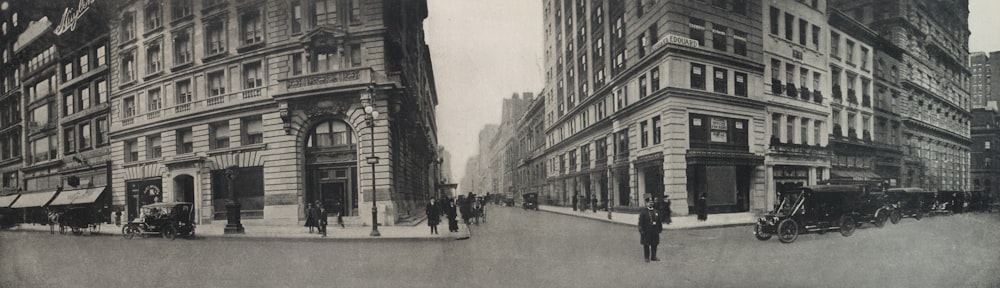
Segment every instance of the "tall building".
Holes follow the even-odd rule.
[[[137,207],[151,202],[194,201],[199,224],[227,218],[226,205],[238,197],[242,218],[287,226],[302,222],[306,203],[320,202],[331,208],[338,207],[348,223],[372,225],[370,210],[377,204],[378,222],[391,226],[400,215],[421,214],[424,200],[435,191],[431,163],[438,158],[435,117],[436,95],[429,49],[423,38],[423,21],[427,16],[426,1],[370,0],[210,1],[177,0],[173,1],[144,0],[127,2],[111,20],[111,126],[114,204],[126,208],[128,217],[135,217]]]
[[[767,209],[764,158],[766,146],[767,101],[762,86],[764,74],[761,29],[762,1],[618,1],[548,0],[544,2],[545,58],[545,116],[547,176],[550,188],[541,200],[560,205],[571,205],[573,199],[593,197],[615,209],[635,209],[648,197],[670,196],[675,213],[693,213],[696,197],[706,195],[708,213],[728,213]],[[607,176],[609,189],[601,189],[602,174]]]
[[[996,109],[1000,98],[1000,51],[988,52],[974,52],[969,57],[969,63],[972,76],[971,85],[972,104],[973,108],[988,108]]]
[[[996,146],[1000,141],[1000,116],[996,110],[980,108],[976,108],[972,110],[973,118],[972,131],[972,160],[971,165],[972,191],[981,191],[988,195],[989,199],[1000,199],[1000,168],[997,161],[1000,161],[1000,154],[999,150]]]
[[[517,120],[514,132],[512,136],[512,152],[516,167],[513,182],[513,192],[509,196],[520,202],[524,193],[542,193],[546,187],[544,151],[545,144],[544,131],[544,97],[538,97],[530,101],[526,110]]]
[[[900,174],[903,182],[927,189],[941,191],[968,191],[970,175],[970,126],[972,119],[970,108],[973,104],[970,98],[969,88],[972,83],[967,60],[969,56],[968,1],[897,0],[887,1],[859,0],[833,0],[830,5],[842,11],[848,16],[862,23],[892,44],[905,50],[900,61],[900,83],[902,95],[898,104],[903,131],[904,159]]]

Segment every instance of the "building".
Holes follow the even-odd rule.
[[[768,207],[772,207],[778,193],[795,187],[815,185],[830,178],[831,156],[828,148],[830,131],[830,120],[831,105],[838,105],[831,90],[829,42],[831,29],[828,23],[828,13],[825,1],[788,1],[765,2],[762,11],[767,20],[763,22],[763,49],[766,64],[764,90],[768,103],[767,108],[770,129],[765,132],[769,141],[766,163],[767,169]]]
[[[5,11],[0,11],[3,41],[0,41],[0,48],[2,55],[2,65],[0,65],[0,108],[0,176],[2,183],[0,187],[0,195],[15,195],[4,199],[14,200],[23,187],[20,169],[23,163],[23,138],[24,132],[23,113],[23,102],[21,82],[22,60],[19,56],[27,53],[15,53],[15,46],[16,41],[29,24],[19,11],[21,7],[14,7]],[[12,203],[0,203],[0,207],[8,206]]]
[[[533,93],[529,92],[525,92],[520,95],[514,93],[510,99],[504,99],[503,104],[501,122],[497,137],[494,138],[491,144],[493,159],[491,159],[491,165],[492,171],[502,171],[502,173],[494,173],[501,177],[497,180],[498,185],[492,190],[487,191],[493,194],[514,195],[517,191],[515,186],[518,179],[517,174],[522,152],[519,148],[520,135],[518,133],[518,122],[534,99]]]
[[[135,217],[137,207],[151,202],[194,201],[199,224],[227,218],[226,206],[234,200],[241,205],[241,218],[279,225],[301,224],[306,203],[320,202],[345,215],[347,223],[372,225],[369,213],[375,204],[382,224],[391,226],[398,218],[422,213],[423,202],[435,192],[432,163],[438,158],[435,117],[436,95],[429,49],[424,42],[422,21],[428,16],[425,1],[371,0],[329,1],[296,0],[286,1],[169,1],[143,0],[127,2],[111,20],[111,126],[114,204],[126,208],[128,217]]]
[[[900,175],[903,183],[938,191],[968,191],[970,187],[969,159],[971,150],[970,129],[972,117],[969,109],[973,104],[970,98],[971,73],[968,66],[968,42],[970,33],[968,27],[968,1],[913,1],[833,0],[830,4],[864,25],[894,45],[905,50],[900,63],[900,83],[902,90],[899,103],[904,147],[904,160]]]
[[[524,114],[518,117],[512,139],[514,159],[516,167],[513,183],[513,193],[507,196],[513,197],[519,203],[525,193],[535,193],[542,194],[546,186],[544,149],[545,145],[544,128],[544,97],[537,97],[530,101]]]
[[[883,37],[877,37],[873,46],[874,54],[874,108],[875,120],[872,140],[877,148],[876,158],[873,165],[875,173],[882,177],[884,188],[897,187],[915,187],[912,178],[904,178],[902,174],[904,163],[904,158],[901,109],[898,104],[905,100],[900,97],[904,94],[900,81],[900,69],[903,57],[906,52],[893,44]]]
[[[972,75],[971,84],[972,106],[975,108],[996,107],[996,102],[1000,102],[1000,83],[996,83],[1000,80],[1000,51],[988,52],[975,52],[970,54],[969,59],[970,70]]]
[[[997,166],[1000,160],[1000,154],[994,146],[1000,143],[1000,117],[996,110],[977,108],[972,110],[973,118],[972,131],[972,161],[971,163],[972,191],[981,191],[988,195],[989,199],[1000,199],[1000,172]]]
[[[546,91],[545,119],[547,175],[550,188],[546,196],[551,204],[571,206],[579,198],[594,197],[620,211],[635,211],[646,197],[669,196],[675,212],[683,215],[694,211],[696,197],[706,195],[708,213],[728,213],[767,209],[765,169],[767,104],[762,85],[764,73],[761,31],[762,1],[614,1],[546,0],[544,4]],[[601,189],[602,174],[609,180],[608,189]]]

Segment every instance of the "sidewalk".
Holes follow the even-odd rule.
[[[306,239],[318,241],[373,240],[387,239],[400,240],[452,240],[467,239],[471,237],[470,229],[463,223],[459,222],[459,232],[452,233],[448,231],[447,219],[442,225],[438,225],[440,235],[431,235],[425,221],[412,226],[378,226],[381,236],[377,237],[368,236],[372,230],[371,226],[348,226],[344,228],[337,226],[328,226],[328,232],[327,237],[322,237],[316,233],[308,233],[308,228],[303,226],[283,226],[265,225],[244,223],[245,234],[224,234],[225,221],[209,224],[197,225],[195,231],[195,238],[263,239]],[[3,231],[14,231],[49,232],[51,227],[44,225],[22,224],[18,226],[5,229]],[[121,237],[121,227],[113,224],[102,224],[97,235]],[[150,237],[161,237],[158,235],[150,235]],[[89,235],[88,231],[83,235]]]
[[[714,228],[734,226],[752,225],[756,223],[757,216],[750,212],[742,213],[710,214],[706,221],[698,221],[696,215],[680,216],[675,216],[671,217],[672,223],[668,225],[663,225],[664,229],[674,230],[685,229],[695,229]],[[608,212],[599,210],[595,213],[588,209],[584,212],[578,211],[573,211],[572,207],[563,207],[557,206],[539,205],[539,210],[555,213],[603,221],[613,223],[634,226],[638,226],[638,214],[612,212],[610,221],[608,218]]]

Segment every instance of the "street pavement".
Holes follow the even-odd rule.
[[[35,232],[0,231],[0,287],[373,287],[807,287],[997,287],[1000,283],[1000,217],[996,214],[964,214],[926,218],[920,221],[909,219],[879,229],[867,224],[848,238],[835,233],[801,235],[793,244],[755,240],[749,226],[704,229],[666,230],[662,235],[658,262],[644,263],[636,227],[547,212],[490,206],[488,223],[470,226],[472,237],[466,240],[422,241],[387,239],[368,241],[291,241],[287,239],[235,239],[215,237],[171,241],[157,238],[126,240],[116,237],[66,236]]]

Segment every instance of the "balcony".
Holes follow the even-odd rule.
[[[787,87],[786,88],[787,96],[795,98],[794,97],[798,96],[798,92],[795,85],[792,83],[787,83],[786,85]]]
[[[805,101],[809,101],[811,93],[811,92],[808,88],[803,86],[800,90],[800,95],[801,99]]]
[[[842,91],[840,85],[833,85],[832,90],[832,94],[833,98],[838,100],[842,100]]]
[[[820,90],[814,90],[813,93],[813,100],[818,104],[822,104],[823,102],[823,96]]]
[[[777,79],[772,79],[772,85],[771,83],[772,90],[772,94],[777,95],[781,95],[783,92],[783,86],[781,81]]]
[[[267,96],[269,87],[256,87],[237,92],[209,97],[179,104],[129,116],[124,116],[120,123],[112,123],[114,129],[123,129],[185,116],[215,111],[219,109],[227,108],[269,99]]]
[[[278,80],[279,84],[273,94],[276,96],[317,91],[323,91],[357,89],[362,87],[377,80],[373,69],[369,67],[363,67],[333,71],[312,73],[303,75],[294,76]]]
[[[854,104],[858,104],[858,100],[854,89],[848,89],[847,96],[847,101],[850,103]]]

